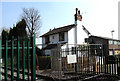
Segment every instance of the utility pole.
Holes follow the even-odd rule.
[[[113,36],[113,32],[116,32],[113,30],[111,31],[112,39],[112,44],[113,54],[114,56],[114,45]]]

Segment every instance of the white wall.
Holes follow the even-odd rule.
[[[68,31],[68,44],[74,44],[75,40],[73,39],[75,39],[74,34],[74,28],[72,28],[72,29]]]
[[[82,25],[82,21],[77,21],[77,44],[81,44],[85,43],[85,38],[88,38],[87,34],[85,32],[82,27],[83,23]],[[68,33],[68,44],[75,44],[75,37],[76,39],[75,34],[75,28],[72,28]],[[75,25],[75,27],[76,27],[76,26]]]
[[[59,34],[56,34],[52,35],[50,35],[50,44],[58,43],[59,41]],[[54,37],[54,38],[53,40],[53,35]]]
[[[88,37],[86,33],[83,29],[82,24],[83,26],[82,21],[77,21],[77,44],[84,44],[85,42],[85,38],[89,38]]]

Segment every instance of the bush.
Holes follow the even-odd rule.
[[[38,65],[40,70],[46,69],[50,69],[51,67],[51,57],[49,56],[39,56],[38,59]]]

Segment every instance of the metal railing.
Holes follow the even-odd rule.
[[[25,78],[25,71],[27,71],[27,78],[28,78],[27,80],[30,81],[36,81],[36,67],[35,52],[35,35],[34,37],[28,38],[21,37],[23,38],[17,37],[17,39],[16,39],[13,37],[8,39],[8,38],[7,36],[4,40],[5,42],[3,45],[2,41],[2,37],[0,40],[0,49],[2,52],[2,53],[0,52],[0,55],[2,55],[2,59],[3,61],[2,65],[5,69],[5,73],[4,78],[5,76],[5,81],[8,81],[8,69],[10,66],[11,70],[10,68],[11,76],[11,81],[17,80],[18,81],[22,80],[20,78],[21,78],[20,75],[20,70],[22,70],[22,79],[24,81],[26,80]],[[14,78],[14,75],[16,72],[17,78]],[[15,67],[17,70],[17,72],[14,71]],[[10,61],[9,59],[10,57]]]
[[[108,54],[104,54],[103,47],[103,45],[99,44],[90,44],[86,45],[72,45],[72,46],[70,45],[66,46],[62,45],[58,45],[58,47],[54,49],[52,49],[51,54],[51,60],[52,64],[51,69],[58,71],[59,71],[59,75],[60,77],[65,74],[68,73],[66,74],[72,73],[93,74],[97,75],[102,73],[107,74],[114,75],[118,75],[118,72],[120,64],[120,58],[114,56],[114,59],[109,60],[109,56]],[[75,54],[77,58],[77,63],[73,63],[69,64],[68,63],[67,55],[72,55]],[[69,48],[64,48],[67,47]]]

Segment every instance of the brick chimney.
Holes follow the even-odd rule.
[[[80,13],[80,9],[79,11],[77,7],[76,9],[75,20],[76,22],[77,20],[82,21],[82,15]]]
[[[76,47],[79,41],[77,40],[79,39],[78,35],[82,35],[80,32],[82,29],[81,30],[82,26],[81,23],[82,25],[82,15],[80,13],[80,9],[79,11],[77,7],[76,10],[76,12],[74,16],[75,16],[75,23],[76,27],[74,29],[74,43]],[[79,33],[80,33],[81,34],[79,34]]]

